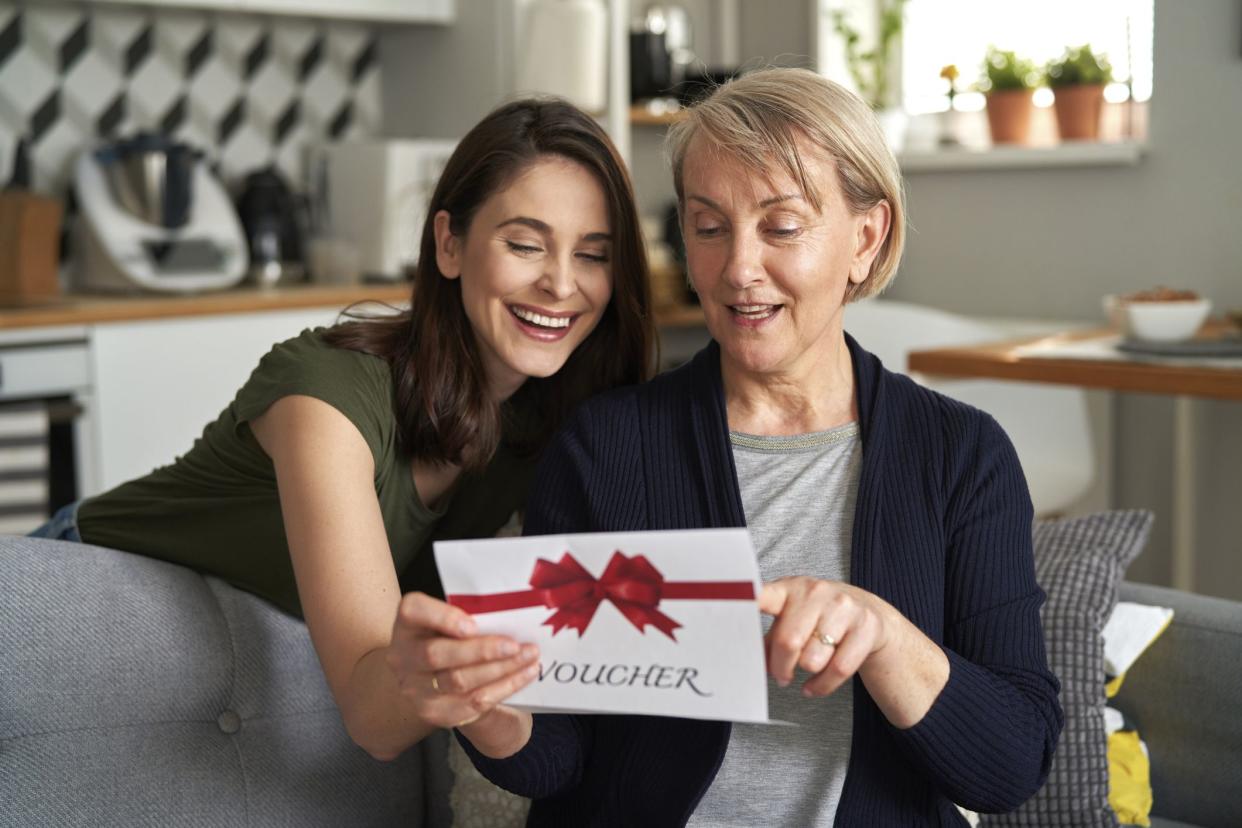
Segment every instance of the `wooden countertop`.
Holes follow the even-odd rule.
[[[287,309],[345,306],[362,300],[397,303],[409,300],[410,288],[406,282],[389,285],[353,285],[349,286],[307,285],[271,288],[245,287],[218,292],[189,295],[155,294],[116,296],[73,294],[54,300],[20,306],[7,305],[0,308],[0,329],[161,319],[191,316],[260,312]]]
[[[113,296],[76,294],[38,303],[0,306],[0,330],[173,318],[179,317],[260,312],[302,308],[343,307],[358,302],[406,303],[410,295],[410,283],[400,282],[386,285],[303,285],[271,288],[245,287],[224,291],[183,296],[166,294],[158,295]],[[661,327],[690,327],[703,324],[701,312],[696,306],[656,309],[656,320]]]

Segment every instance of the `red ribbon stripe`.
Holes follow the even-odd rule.
[[[603,574],[597,579],[566,551],[558,563],[538,558],[529,582],[532,589],[479,595],[453,594],[446,597],[449,603],[473,614],[491,613],[538,606],[544,606],[557,611],[542,623],[551,626],[554,635],[564,628],[573,628],[583,635],[602,600],[609,600],[641,632],[650,624],[675,640],[673,631],[682,625],[658,610],[660,600],[753,600],[755,587],[751,581],[690,581],[666,582],[659,571],[642,555],[628,557],[618,550],[609,561]]]

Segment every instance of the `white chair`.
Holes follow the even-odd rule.
[[[1024,470],[1037,516],[1061,514],[1089,492],[1095,476],[1090,424],[1085,394],[1081,390],[1050,385],[986,380],[951,380],[912,374],[906,369],[908,353],[913,350],[996,341],[1016,336],[1001,325],[919,305],[887,300],[872,299],[846,306],[843,326],[866,349],[877,355],[888,369],[907,374],[924,385],[994,415],[1012,441]]]

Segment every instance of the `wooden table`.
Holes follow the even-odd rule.
[[[1193,590],[1195,562],[1195,465],[1194,398],[1207,398],[1242,401],[1242,361],[1182,360],[1171,362],[1114,352],[1096,357],[1056,357],[1057,350],[1100,344],[1093,341],[1116,335],[1109,330],[1088,330],[1003,342],[910,352],[907,367],[912,372],[958,378],[982,378],[1071,385],[1084,388],[1169,395],[1174,397],[1174,487],[1172,515],[1173,549],[1172,583],[1175,588]],[[1229,324],[1216,320],[1205,327],[1203,334],[1216,335]],[[1046,349],[1050,355],[1036,356],[1032,352]]]
[[[1113,359],[1062,358],[1030,355],[1030,346],[1081,342],[1111,336],[1113,332],[1106,329],[1094,329],[997,343],[916,351],[909,353],[908,368],[925,374],[966,378],[1002,379],[1070,385],[1086,388],[1232,400],[1242,400],[1242,366],[1218,367],[1206,359],[1187,364],[1136,358],[1119,352]],[[1213,332],[1222,327],[1224,323],[1215,323],[1206,331]]]

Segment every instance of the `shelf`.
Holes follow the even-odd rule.
[[[170,8],[266,14],[376,22],[450,25],[456,20],[456,0],[355,0],[344,4],[336,0],[85,0],[92,4],[120,4],[156,7],[157,11]]]
[[[697,305],[687,305],[664,306],[655,308],[655,318],[658,328],[680,328],[701,327],[705,324],[702,309]]]
[[[630,123],[634,126],[644,126],[665,127],[673,124],[680,120],[683,114],[683,110],[655,110],[643,105],[633,105],[630,109]]]
[[[982,149],[948,149],[924,152],[907,152],[899,154],[898,159],[903,173],[911,173],[1011,169],[1036,169],[1062,167],[1116,166],[1132,166],[1138,164],[1147,148],[1145,144],[1134,142],[1070,142],[1059,145],[1042,147],[1005,146]]]

